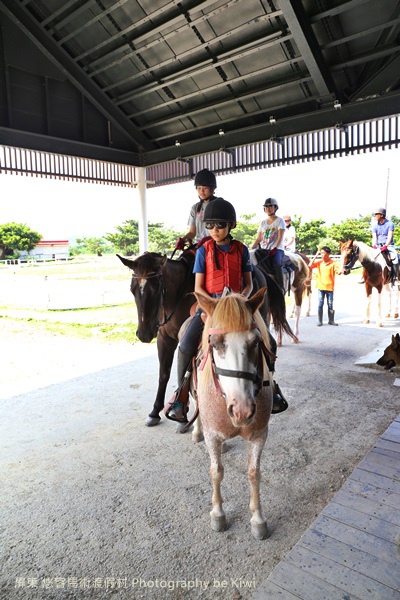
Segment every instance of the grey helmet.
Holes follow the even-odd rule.
[[[265,207],[268,205],[273,205],[277,208],[274,209],[277,210],[279,209],[279,206],[277,200],[273,198],[267,198],[265,201],[263,206]]]
[[[374,211],[374,215],[378,214],[382,214],[385,218],[386,216],[386,208],[380,207],[378,208]]]

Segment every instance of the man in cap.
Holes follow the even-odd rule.
[[[397,277],[398,273],[398,257],[395,249],[393,240],[394,232],[394,223],[386,218],[386,208],[380,207],[375,210],[374,215],[376,221],[372,227],[372,246],[376,249],[378,249],[391,260],[394,271],[394,276]]]

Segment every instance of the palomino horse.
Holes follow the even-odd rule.
[[[310,277],[310,271],[306,262],[300,254],[287,251],[284,252],[290,259],[295,266],[297,270],[289,272],[284,269],[283,276],[284,289],[287,291],[289,290],[293,293],[294,299],[293,310],[292,314],[295,320],[294,332],[297,338],[299,333],[299,323],[303,298],[307,293],[308,301],[308,306],[307,317],[310,313],[311,292]],[[278,336],[278,345],[281,346],[281,340]]]
[[[224,473],[221,457],[223,441],[239,436],[248,441],[248,474],[250,489],[251,532],[256,539],[265,539],[268,535],[267,523],[262,513],[260,499],[260,463],[262,451],[266,441],[272,404],[272,378],[267,366],[266,355],[269,351],[269,338],[265,323],[257,310],[263,301],[265,288],[260,290],[249,300],[238,294],[232,294],[218,300],[196,294],[199,304],[207,314],[202,341],[203,360],[198,368],[198,400],[200,416],[195,423],[193,439],[196,443],[204,438],[210,457],[210,473],[213,485],[211,524],[212,530],[223,531],[226,527],[226,517],[222,506],[221,485]]]
[[[156,425],[161,421],[160,414],[164,407],[166,389],[169,379],[175,351],[178,343],[178,335],[181,325],[189,316],[191,307],[195,301],[194,292],[194,277],[192,273],[194,254],[186,251],[180,259],[172,260],[158,253],[147,252],[133,260],[117,255],[124,264],[132,270],[131,291],[134,296],[138,315],[138,326],[137,335],[142,342],[150,343],[156,336],[159,362],[159,373],[158,388],[153,408],[145,422],[148,427]],[[254,281],[254,292],[267,284],[267,295],[262,306],[263,316],[271,312],[277,334],[284,332],[293,337],[294,335],[286,318],[284,297],[279,287],[272,278],[268,278],[256,267]]]
[[[341,243],[341,274],[348,275],[358,259],[363,267],[363,275],[367,297],[366,314],[363,323],[367,325],[370,321],[370,314],[372,294],[373,287],[378,291],[378,311],[377,326],[382,327],[382,290],[387,291],[390,304],[388,316],[389,316],[392,308],[392,291],[395,298],[396,304],[394,317],[398,319],[398,300],[399,292],[398,285],[392,286],[389,281],[389,270],[385,260],[379,249],[375,249],[360,241],[351,240]]]

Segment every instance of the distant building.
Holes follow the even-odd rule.
[[[69,256],[69,240],[45,240],[41,239],[37,244],[34,249],[29,252],[21,251],[19,258],[22,259],[35,259],[48,260],[55,259],[66,260]]]

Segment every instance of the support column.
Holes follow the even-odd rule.
[[[140,210],[138,223],[139,233],[139,250],[140,254],[148,250],[148,223],[147,214],[146,191],[146,169],[143,167],[137,167],[137,187],[139,194],[139,202]]]

